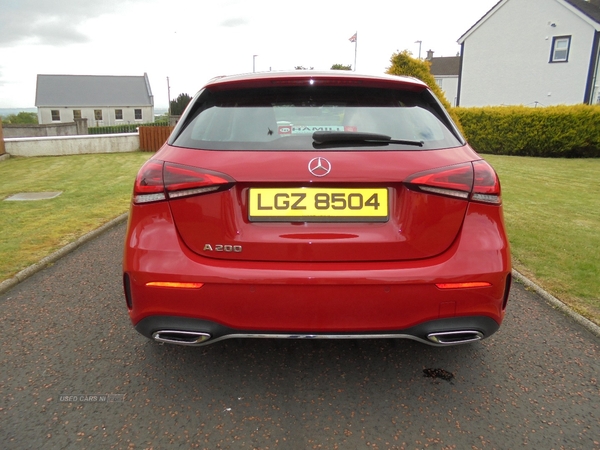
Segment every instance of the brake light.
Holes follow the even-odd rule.
[[[480,202],[500,205],[501,201],[499,179],[491,166],[483,160],[479,160],[472,163],[464,163],[453,166],[449,166],[418,173],[406,178],[405,183],[425,192]]]
[[[271,81],[271,84],[277,86],[286,85],[301,86],[319,84],[317,85],[340,86],[361,86],[365,84],[362,80],[345,79],[327,78],[312,78],[312,77],[308,79],[304,78],[296,78],[276,80]]]
[[[138,204],[185,197],[218,191],[231,186],[235,181],[226,175],[204,169],[172,163],[166,163],[155,160],[150,160],[139,170],[134,189],[134,203]]]

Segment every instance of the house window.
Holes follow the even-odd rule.
[[[51,110],[51,113],[52,121],[56,121],[60,122],[60,111],[58,110]]]
[[[73,119],[80,119],[82,118],[81,114],[81,110],[73,110]]]
[[[550,62],[567,62],[570,48],[571,36],[559,36],[557,37],[553,37],[551,58]]]
[[[98,110],[94,110],[94,119],[97,121],[99,121],[103,120],[102,115],[102,110],[96,109]]]
[[[115,120],[119,120],[117,121],[123,120],[123,110],[121,109],[116,109],[115,112]]]
[[[135,120],[142,120],[142,110],[140,109],[134,109],[134,112]]]

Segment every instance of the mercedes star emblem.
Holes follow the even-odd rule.
[[[315,157],[309,161],[308,165],[308,169],[311,174],[317,177],[322,177],[327,175],[331,170],[331,163],[326,159],[322,157]]]

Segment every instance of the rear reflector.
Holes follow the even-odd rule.
[[[439,283],[435,285],[440,289],[455,289],[476,288],[488,287],[493,286],[488,282],[463,282],[461,283]]]
[[[145,286],[152,287],[174,288],[193,289],[198,289],[202,287],[204,283],[190,282],[148,282]]]

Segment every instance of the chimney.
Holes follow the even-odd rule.
[[[428,49],[427,54],[426,60],[428,61],[432,61],[434,52],[435,51],[429,50]]]

